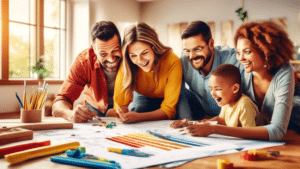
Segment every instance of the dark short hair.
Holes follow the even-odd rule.
[[[113,38],[115,34],[116,35],[117,35],[119,40],[120,46],[121,44],[121,38],[118,30],[114,23],[110,21],[102,21],[95,23],[92,27],[91,33],[92,41],[93,42],[94,42],[96,38],[105,41],[107,41]]]
[[[233,84],[238,83],[241,87],[241,75],[239,69],[235,66],[231,64],[223,64],[219,66],[212,71],[211,76],[213,75],[216,76],[225,78],[227,82],[233,85]]]
[[[210,28],[205,22],[199,21],[195,21],[191,22],[185,27],[181,36],[182,39],[187,39],[187,38],[201,34],[206,43],[208,44],[210,39],[212,38],[212,36]]]

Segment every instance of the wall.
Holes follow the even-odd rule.
[[[167,45],[167,24],[182,22],[188,22],[196,20],[201,20],[207,22],[214,21],[216,25],[216,35],[215,44],[220,45],[220,25],[221,21],[234,20],[234,31],[242,23],[236,15],[235,10],[243,5],[241,0],[158,0],[151,2],[145,2],[139,3],[134,0],[71,0],[68,9],[72,13],[68,17],[68,30],[71,34],[68,35],[69,42],[67,46],[67,60],[71,63],[78,53],[90,45],[89,31],[91,26],[96,22],[103,20],[111,20],[116,24],[120,31],[122,37],[125,27],[132,23],[139,21],[145,22],[154,27],[157,31],[162,42]],[[300,44],[300,5],[299,0],[245,0],[245,8],[249,14],[249,21],[254,20],[260,20],[281,17],[288,17],[288,32],[293,42]],[[22,84],[12,86],[0,86],[0,112],[11,112],[18,111],[20,107],[15,96],[16,91],[22,98],[23,88]],[[60,85],[49,85],[49,93],[56,93],[60,90]],[[69,64],[67,64],[67,70],[69,70]]]
[[[0,113],[5,112],[16,112],[20,110],[20,105],[16,97],[16,91],[18,94],[22,101],[23,99],[24,86],[20,85],[8,86],[10,85],[6,85],[4,86],[0,86],[0,101],[1,99],[0,108]],[[48,95],[56,93],[60,90],[60,86],[62,85],[48,85]],[[26,87],[27,95],[29,95],[33,86],[34,93],[36,90],[38,85],[27,85]]]
[[[161,40],[164,44],[168,44],[167,35],[167,25],[182,22],[188,22],[196,20],[201,20],[205,22],[215,21],[216,30],[215,45],[220,45],[221,41],[220,42],[221,35],[220,30],[222,21],[233,20],[234,24],[234,32],[242,23],[235,12],[235,10],[242,6],[242,0],[183,0],[157,0],[153,2],[142,3],[141,8],[142,13],[141,20],[156,28]],[[269,19],[273,18],[288,17],[288,32],[291,38],[294,43],[300,44],[300,4],[299,0],[245,0],[244,9],[248,11],[249,21]]]
[[[140,3],[139,3],[135,0],[90,0],[90,27],[95,23],[99,21],[105,20],[108,21],[113,21],[116,25],[117,26],[122,38],[124,33],[124,29],[129,25],[138,21],[140,21]]]
[[[69,0],[67,5],[67,9],[69,13],[67,16],[67,27],[68,31],[67,38],[68,41],[67,46],[67,62],[70,64],[66,64],[66,70],[69,70],[70,65],[77,55],[77,54],[91,45],[90,37],[90,29],[92,25],[96,22],[103,20],[110,20],[114,22],[119,29],[122,37],[125,27],[132,23],[139,21],[140,15],[140,6],[138,2],[134,0],[125,0],[127,1],[119,0]],[[13,85],[11,86],[0,86],[0,113],[5,112],[15,112],[19,111],[20,107],[15,94],[17,92],[22,99],[23,95],[24,86],[20,85]],[[57,94],[60,89],[61,85],[49,85],[48,90],[48,94]],[[31,86],[27,86],[27,91],[30,91]],[[33,86],[35,88],[37,86]]]

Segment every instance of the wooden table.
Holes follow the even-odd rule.
[[[193,161],[187,163],[181,166],[175,167],[177,169],[186,168],[191,169],[195,168],[208,169],[215,169],[216,167],[217,159],[226,159],[233,163],[235,168],[238,169],[244,168],[249,169],[269,168],[280,169],[294,169],[292,168],[299,169],[300,167],[300,135],[293,130],[289,130],[285,136],[282,141],[286,142],[286,145],[266,148],[264,150],[280,151],[280,156],[273,159],[262,160],[256,161],[246,161],[239,158],[240,153],[235,153],[203,158],[197,159]],[[44,168],[42,169],[53,168],[61,168],[65,169],[82,168],[73,166],[59,164],[51,162],[49,156],[34,159],[23,162],[19,164],[10,165],[6,162],[5,162],[3,158],[0,159],[0,169],[12,169],[16,168],[21,169]],[[162,169],[159,167],[150,167],[150,169]]]
[[[196,168],[207,169],[216,169],[217,159],[224,159],[228,160],[234,164],[234,169],[267,169],[265,168],[272,169],[300,169],[300,135],[293,130],[289,130],[285,136],[282,141],[287,143],[285,145],[273,147],[265,148],[262,150],[276,151],[280,151],[280,156],[273,159],[254,161],[247,161],[240,159],[240,153],[235,153],[229,154],[210,157],[202,158],[192,161],[181,166],[176,167],[176,169],[181,169],[185,168],[192,169]],[[159,167],[153,167],[150,169],[159,169]]]

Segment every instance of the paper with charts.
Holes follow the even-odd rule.
[[[180,129],[174,129],[169,127],[173,121],[168,120],[145,122],[130,124],[122,124],[115,118],[103,118],[107,123],[114,122],[118,125],[110,129],[110,128],[96,126],[92,126],[92,123],[100,123],[96,119],[88,123],[74,123],[74,129],[53,130],[35,131],[34,136],[34,141],[51,140],[51,144],[54,144],[69,141],[79,141],[81,146],[86,147],[86,153],[94,155],[120,164],[122,168],[142,168],[157,165],[165,164],[173,162],[217,155],[235,152],[242,150],[275,146],[285,144],[282,142],[274,142],[260,141],[246,140],[233,137],[229,137],[218,135],[211,135],[207,137],[194,137],[187,135],[181,135]],[[153,155],[146,157],[140,157],[130,156],[106,151],[108,147],[127,149],[136,149],[142,152],[148,153]],[[151,131],[164,135],[169,139],[165,139],[152,135]],[[177,139],[179,141],[173,141]]]

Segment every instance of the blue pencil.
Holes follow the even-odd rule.
[[[19,97],[16,91],[16,96],[22,108],[23,108],[23,106],[22,102]]]

